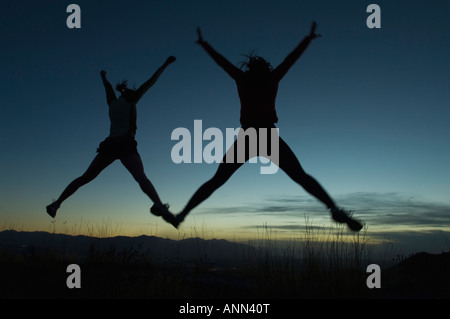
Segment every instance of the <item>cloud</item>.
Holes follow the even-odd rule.
[[[396,253],[407,255],[414,252],[425,251],[437,253],[450,250],[450,204],[430,201],[423,198],[396,192],[383,193],[373,192],[358,192],[336,196],[336,202],[343,207],[354,209],[354,216],[364,221],[366,225],[367,235],[371,243],[379,243],[392,244]],[[240,218],[250,216],[254,222],[241,225],[239,229],[245,232],[257,230],[274,232],[280,236],[295,236],[306,234],[307,230],[324,236],[345,230],[344,226],[332,222],[329,212],[314,197],[307,195],[302,196],[266,197],[259,201],[237,206],[206,208],[202,208],[198,213],[212,213],[223,214]],[[262,220],[268,223],[264,224],[257,224]],[[352,234],[343,231],[347,236]]]
[[[397,193],[352,193],[341,198],[343,204],[353,207],[357,207],[356,212],[359,216],[364,217],[366,221],[376,225],[405,226],[450,228],[450,204],[434,202]]]
[[[274,230],[295,231],[305,231],[306,229],[311,230],[324,230],[331,229],[331,227],[317,226],[311,225],[307,225],[303,223],[292,223],[288,224],[281,224],[259,225],[246,225],[241,227],[241,228],[248,229],[263,229]]]
[[[315,200],[303,196],[299,196],[297,197],[275,198],[266,198],[262,199],[256,203],[250,202],[247,204],[238,206],[220,207],[210,207],[202,209],[202,213],[209,213],[212,211],[225,214],[240,214],[247,213],[263,215],[275,215],[273,216],[288,215],[299,216],[299,213],[317,213],[328,214],[323,205],[322,205]]]
[[[355,217],[362,219],[371,227],[399,228],[397,227],[438,228],[450,229],[450,204],[435,202],[396,192],[383,193],[373,192],[356,192],[335,197],[340,206],[353,210]],[[252,202],[245,205],[225,207],[204,208],[200,212],[207,213],[213,212],[221,214],[233,214],[272,217],[287,217],[312,216],[316,218],[329,218],[329,213],[325,207],[312,196],[306,195],[302,196],[267,197],[256,203]],[[298,226],[286,224],[277,226],[281,229],[295,228]]]

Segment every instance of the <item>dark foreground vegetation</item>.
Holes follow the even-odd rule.
[[[198,254],[192,258],[160,259],[148,250],[142,251],[132,247],[120,247],[115,244],[101,245],[94,241],[85,244],[85,254],[63,253],[49,249],[35,249],[32,244],[24,250],[13,250],[4,246],[0,250],[0,298],[4,299],[89,298],[177,299],[181,300],[204,299],[309,299],[334,298],[394,299],[417,298],[432,299],[450,298],[450,253],[433,254],[419,253],[403,258],[394,265],[381,269],[380,288],[368,288],[366,281],[370,274],[366,269],[367,263],[359,254],[343,257],[336,254],[319,253],[311,248],[299,258],[293,254],[282,253],[276,254],[266,247],[262,250],[250,249],[240,257],[213,260],[205,254]],[[72,273],[67,271],[67,267],[72,264],[80,265],[80,288],[68,288],[67,281]]]

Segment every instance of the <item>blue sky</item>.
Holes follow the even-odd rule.
[[[99,73],[104,68],[113,84],[125,79],[138,87],[171,55],[178,57],[138,104],[137,142],[146,172],[164,201],[169,203],[174,212],[181,210],[195,190],[214,174],[218,164],[174,164],[170,156],[172,147],[171,132],[180,126],[193,130],[194,119],[202,120],[203,128],[216,127],[222,130],[239,127],[239,102],[235,84],[195,42],[197,25],[202,28],[204,38],[233,63],[239,63],[252,49],[276,66],[307,35],[312,21],[316,19],[322,38],[315,40],[281,82],[277,100],[280,134],[297,155],[304,169],[321,183],[336,201],[366,221],[368,234],[374,238],[390,238],[411,250],[448,251],[450,215],[449,121],[450,28],[447,23],[448,1],[245,1],[74,1],[81,7],[81,29],[68,29],[66,8],[72,1],[1,1],[0,10],[2,113],[0,118],[1,144],[0,214],[3,225],[28,230],[100,228],[107,223],[130,235],[150,234],[175,238],[199,234],[222,238],[244,238],[254,236],[257,227],[266,224],[281,237],[297,237],[304,227],[306,214],[316,226],[329,227],[333,225],[325,208],[280,171],[274,175],[259,175],[259,165],[250,164],[243,167],[221,188],[189,215],[180,232],[148,213],[151,203],[118,160],[63,204],[54,223],[45,213],[45,206],[58,196],[70,181],[82,174],[94,157],[97,146],[109,134],[109,124],[106,100]],[[366,7],[373,2],[381,7],[381,29],[368,29]]]

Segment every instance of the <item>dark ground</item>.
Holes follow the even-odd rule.
[[[369,275],[364,267],[349,267],[335,268],[331,271],[312,263],[281,259],[262,259],[257,263],[212,262],[206,258],[199,258],[189,261],[185,260],[155,261],[148,253],[142,254],[132,249],[117,249],[112,246],[106,250],[100,250],[94,245],[90,245],[86,256],[63,256],[52,251],[38,251],[32,248],[25,251],[14,251],[0,247],[0,299],[71,299],[75,298],[88,299],[125,299],[216,300],[225,299],[240,300],[320,299],[446,299],[450,298],[450,252],[438,254],[418,253],[406,258],[393,267],[381,269],[381,288],[368,289],[365,281]],[[66,271],[69,264],[79,264],[81,271],[81,288],[68,288],[66,281],[70,274]]]

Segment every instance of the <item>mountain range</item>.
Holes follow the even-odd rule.
[[[293,296],[360,296],[382,298],[450,298],[450,252],[435,254],[420,252],[405,258],[391,267],[381,269],[381,289],[369,289],[366,285],[367,274],[358,270],[336,268],[331,271],[323,267],[311,256],[301,263],[281,255],[280,258],[271,258],[272,251],[250,245],[215,239],[188,238],[180,240],[174,240],[150,236],[129,237],[121,236],[106,238],[37,232],[7,230],[0,232],[0,298],[58,296],[72,296],[67,292],[65,268],[68,262],[83,265],[83,285],[88,288],[81,291],[84,297],[115,296],[179,297],[192,296],[210,297],[215,296]],[[168,287],[165,282],[173,282]]]
[[[10,230],[0,231],[0,249],[26,255],[42,253],[52,253],[63,256],[82,259],[95,253],[100,254],[130,255],[151,256],[153,261],[172,261],[177,260],[188,261],[192,260],[217,261],[235,260],[255,253],[255,247],[245,244],[235,243],[221,239],[212,239],[190,238],[175,240],[146,235],[134,237],[121,236],[102,238],[78,235],[55,234],[41,231],[29,232]]]

